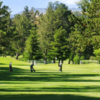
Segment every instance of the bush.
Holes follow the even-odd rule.
[[[77,55],[75,55],[73,60],[75,64],[79,64],[80,60],[79,62],[79,56]]]
[[[84,60],[84,56],[82,56],[81,55],[80,60]]]
[[[98,63],[96,64],[100,63],[96,60],[81,60],[82,64],[86,64],[93,63]]]
[[[96,60],[96,57],[94,56],[90,56],[90,59],[88,60]]]

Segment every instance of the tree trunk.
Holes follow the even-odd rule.
[[[10,56],[13,57],[13,55]]]
[[[62,72],[62,64],[61,64],[63,60],[62,59],[60,64],[60,60],[58,61],[59,71]]]
[[[47,50],[46,48],[45,55],[44,63],[47,64]]]
[[[34,60],[32,60],[32,63],[34,67]]]
[[[55,57],[53,60],[53,63],[55,63]]]
[[[72,59],[72,64],[74,64],[74,61]]]
[[[61,61],[63,65],[63,60],[61,60]]]
[[[70,60],[69,58],[68,64],[70,64]]]
[[[19,53],[16,53],[16,60],[18,60]]]
[[[60,70],[62,73],[62,65],[60,66]],[[63,60],[61,60],[61,62],[63,65]]]
[[[59,67],[61,67],[60,70],[62,73],[62,65]]]
[[[80,64],[81,53],[79,51],[79,59],[78,64]]]
[[[58,68],[60,63],[60,58],[58,62]]]

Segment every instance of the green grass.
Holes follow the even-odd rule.
[[[40,63],[35,66],[34,67],[36,71],[35,74],[33,71],[31,74],[30,69],[30,65],[29,63],[13,59],[14,58],[8,57],[0,57],[0,100],[100,100],[100,65],[98,64],[88,64],[82,65],[84,64],[78,65],[68,65],[67,62],[64,62],[63,67],[63,71],[62,73],[58,72],[59,67],[58,67],[57,63],[55,64],[46,64],[48,65],[40,64]],[[13,68],[13,72],[9,72],[9,63],[12,62]]]

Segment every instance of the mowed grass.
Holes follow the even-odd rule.
[[[34,66],[36,72],[30,72],[30,65],[29,63],[17,60],[12,59],[14,58],[8,57],[0,57],[0,100],[100,100],[100,65],[98,64],[90,64],[84,65],[86,64],[76,65],[68,65],[67,62],[64,62],[63,67],[63,72],[58,72],[59,68],[57,63],[55,64],[46,64],[48,65],[42,64],[38,64]],[[12,60],[13,70],[13,72],[9,72],[9,64]]]

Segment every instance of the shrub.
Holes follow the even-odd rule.
[[[96,60],[96,57],[94,56],[90,56],[90,59],[88,60]]]
[[[84,56],[82,56],[81,55],[80,60],[84,60]]]
[[[96,64],[100,63],[96,60],[81,60],[82,64],[86,64],[93,63],[98,63]]]
[[[77,55],[75,55],[73,60],[74,60],[75,65],[76,64],[79,64],[80,60],[79,62],[79,56]]]

